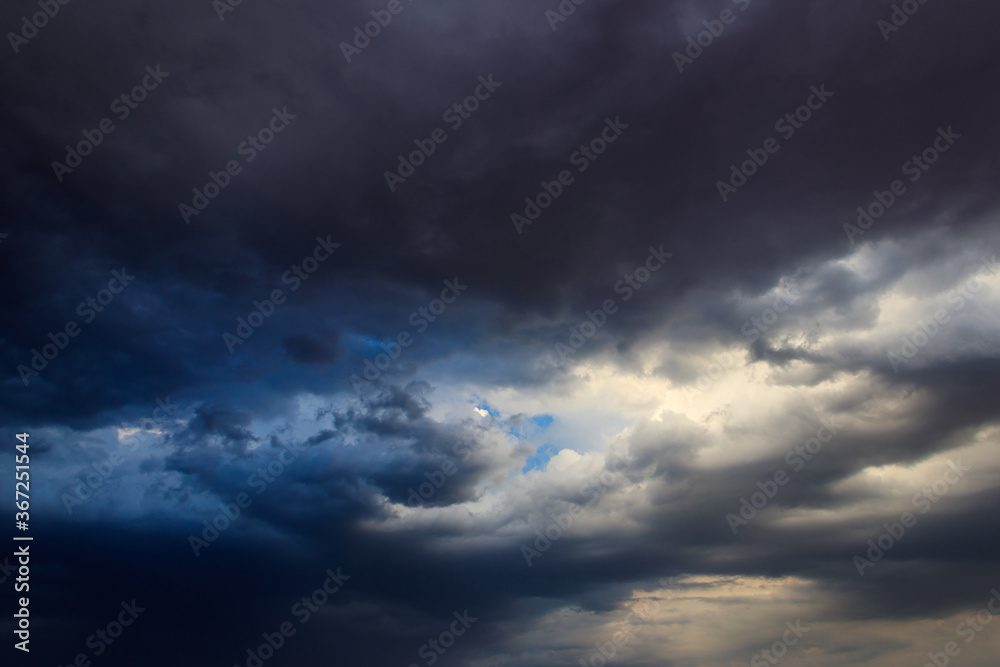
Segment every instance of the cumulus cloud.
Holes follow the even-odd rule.
[[[809,628],[780,658],[787,665],[915,664],[959,641],[963,665],[990,665],[999,640],[991,627],[961,636],[997,586],[997,379],[1000,366],[1000,275],[995,197],[997,49],[988,2],[922,6],[886,38],[883,25],[899,12],[890,3],[784,1],[535,3],[513,0],[497,4],[408,3],[348,62],[342,49],[384,4],[238,5],[220,21],[214,3],[64,6],[19,49],[2,75],[12,101],[1,111],[11,138],[0,162],[6,215],[0,243],[2,298],[0,413],[9,433],[32,432],[33,519],[47,556],[32,590],[41,658],[68,664],[126,598],[150,609],[101,659],[110,664],[237,664],[338,566],[351,578],[274,657],[272,664],[393,664],[538,665],[612,662],[633,666],[753,664],[800,621]],[[106,118],[116,127],[59,181],[52,167]],[[123,119],[110,106],[158,64],[168,75]],[[432,647],[459,613],[478,618],[443,654]],[[108,301],[113,271],[134,273],[135,281]],[[25,10],[7,6],[1,23],[19,32]],[[340,245],[328,260],[312,255],[321,239]],[[206,205],[187,221],[178,210],[201,197]],[[399,167],[415,150],[427,153],[411,173]],[[818,110],[807,102],[820,86],[831,93]],[[276,112],[291,120],[281,131],[265,130]],[[497,83],[486,100],[474,93],[483,79]]]

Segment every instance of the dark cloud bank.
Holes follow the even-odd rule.
[[[994,3],[923,3],[894,31],[890,2],[586,2],[559,21],[554,2],[457,3],[402,0],[387,26],[347,62],[340,44],[390,3],[243,3],[219,17],[215,2],[128,5],[71,2],[3,57],[2,302],[0,413],[12,451],[15,432],[31,431],[34,522],[31,656],[3,647],[15,662],[68,665],[82,652],[96,665],[238,665],[286,620],[297,630],[265,664],[424,665],[503,665],[579,664],[599,640],[548,623],[570,609],[594,623],[671,575],[703,594],[736,580],[805,581],[828,629],[920,623],[980,608],[1000,581],[995,455],[1000,326],[993,273],[962,292],[1000,244],[996,213],[1000,57]],[[626,665],[744,664],[776,637],[752,631],[698,661],[686,647],[655,639],[616,660]],[[927,649],[886,636],[787,658],[790,664],[923,664]],[[909,505],[919,522],[862,578],[851,560]],[[908,500],[961,454],[974,470],[924,516]],[[779,468],[793,478],[736,536],[724,518]],[[823,418],[842,424],[821,455],[795,472],[783,454],[814,436]],[[599,430],[572,426],[583,383],[607,382]],[[943,308],[950,318],[897,372],[887,356]],[[528,567],[520,548],[572,508],[577,523]],[[618,307],[583,345],[561,358],[555,347],[610,298]],[[121,450],[124,459],[91,498],[66,508],[92,466]],[[134,600],[144,610],[113,644],[87,639]],[[623,393],[612,376],[679,390],[641,417],[647,397]],[[68,173],[52,166],[94,131],[108,117],[115,127]],[[421,648],[466,611],[477,619],[442,655]],[[301,604],[337,570],[350,577],[303,621]],[[734,346],[740,353],[712,388],[697,385],[718,350]],[[435,150],[391,189],[384,174],[422,145]],[[771,327],[744,324],[767,314],[788,284],[799,295]],[[36,3],[5,5],[0,25],[19,34]],[[560,454],[536,471],[521,471],[547,438]],[[640,267],[659,248],[673,255],[643,283]],[[714,391],[747,380],[761,388],[720,400]],[[200,551],[191,545],[213,522],[229,525]],[[242,494],[250,501],[233,520],[217,517]],[[712,28],[722,33],[697,50],[686,40]],[[858,234],[858,212],[887,210]],[[199,201],[215,174],[218,196]],[[410,498],[425,483],[435,487],[416,504]],[[623,471],[613,466],[619,451],[633,462]],[[977,642],[997,642],[989,627]]]

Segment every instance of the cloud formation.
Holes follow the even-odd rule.
[[[45,3],[0,9],[8,40],[0,245],[3,437],[30,431],[37,579],[32,581],[33,660],[69,665],[81,654],[105,664],[247,664],[269,644],[267,664],[538,665],[614,662],[637,667],[752,664],[921,665],[956,641],[963,665],[992,665],[1000,640],[982,615],[996,590],[998,481],[996,398],[1000,365],[1000,233],[996,224],[998,50],[992,3],[793,2],[789,0],[587,2],[231,4],[224,2],[65,4],[38,26]],[[88,638],[133,602],[146,610],[99,654]],[[350,578],[321,605],[314,594],[340,570]]]

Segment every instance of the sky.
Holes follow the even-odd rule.
[[[0,258],[0,474],[12,538],[0,554],[5,664],[277,667],[327,664],[468,667],[574,665],[643,667],[995,665],[1000,642],[1000,517],[1000,286],[999,50],[996,3],[868,0],[503,0],[491,3],[438,0],[92,2],[17,0],[3,6]],[[29,454],[30,497],[23,530],[15,523],[15,466]],[[19,583],[17,549],[30,548],[30,574]]]

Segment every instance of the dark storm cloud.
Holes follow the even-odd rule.
[[[227,77],[220,91],[206,84],[241,61],[249,71],[264,70],[282,29],[302,31],[300,10],[267,10],[266,18],[248,7],[217,28],[226,50],[255,49],[242,58],[193,60],[164,37],[154,43],[156,57],[172,56],[178,63],[163,86],[122,129],[147,136],[159,134],[159,163],[125,200],[142,199],[156,223],[130,229],[116,221],[120,250],[152,245],[130,243],[138,233],[176,248],[180,236],[208,236],[238,220],[243,242],[271,257],[287,251],[296,228],[304,239],[331,226],[361,235],[365,242],[351,257],[398,277],[429,280],[427,261],[470,273],[470,260],[489,246],[499,261],[474,267],[492,295],[543,304],[575,284],[580,307],[595,289],[593,271],[629,261],[648,244],[677,237],[688,280],[742,273],[766,260],[840,248],[841,223],[854,209],[801,219],[796,192],[810,192],[810,209],[832,189],[857,192],[860,199],[892,178],[895,166],[933,137],[938,125],[953,124],[977,138],[996,131],[942,116],[932,105],[950,96],[911,100],[929,82],[898,70],[906,65],[897,50],[955,56],[941,27],[911,25],[896,43],[870,38],[876,13],[870,9],[853,23],[848,35],[790,66],[784,55],[823,22],[796,7],[762,3],[747,11],[747,29],[715,44],[682,76],[674,69],[669,55],[683,40],[669,11],[653,7],[595,6],[604,56],[599,61],[571,23],[552,36],[540,31],[514,55],[491,30],[473,60],[445,69],[422,42],[427,60],[403,62],[410,77],[387,74],[418,33],[405,33],[405,20],[421,21],[420,12],[404,13],[386,33],[350,66],[319,41],[295,40],[295,48],[311,57],[293,71],[280,67],[289,56],[271,58],[273,77]],[[440,123],[440,112],[465,95],[479,74],[496,70],[504,85],[416,176],[446,190],[444,213],[433,220],[413,219],[379,181],[399,154]],[[251,200],[248,184],[265,177],[281,195],[281,236],[274,224],[277,202],[255,200],[256,216],[245,211],[187,230],[168,223],[178,203],[234,154],[240,139],[263,125],[273,107],[287,103],[303,112],[259,162],[266,175],[246,174],[212,204],[204,216],[218,216]],[[607,114],[623,116],[631,131],[556,205],[519,240],[506,218],[586,140],[596,132]],[[835,93],[828,106],[726,207],[716,200],[714,183],[728,172],[728,163],[772,133],[773,122],[802,102],[810,86],[825,81]],[[93,102],[62,111],[72,128],[104,112],[103,101],[131,85],[123,73],[117,86],[94,92],[94,76],[81,76],[65,94]],[[478,146],[473,178],[450,179],[446,167],[467,145]],[[235,116],[199,103],[214,119],[181,120],[185,98],[240,106]],[[501,30],[534,27],[538,8],[517,4],[505,9]],[[471,29],[446,31],[453,48],[478,39],[484,27],[465,10],[451,20],[470,19]],[[741,256],[742,238],[760,238],[746,223],[766,217],[771,222],[756,257]],[[989,43],[967,33],[983,23],[941,12],[965,45]],[[173,36],[182,26],[205,25],[194,6],[155,29]],[[848,148],[875,145],[886,166],[866,171]],[[992,99],[974,93],[975,80],[967,82],[974,119],[985,114]],[[102,82],[133,59],[109,55],[99,68]],[[276,21],[266,39],[252,38],[246,23]],[[193,269],[209,261],[231,272],[242,264],[215,257],[199,259]],[[85,184],[91,197],[113,194],[104,180]],[[657,31],[636,31],[639,15],[660,19]],[[618,183],[633,185],[628,202],[609,195]],[[776,190],[782,193],[783,213],[775,216],[768,201]],[[580,35],[590,35],[584,10],[574,16]],[[844,44],[859,47],[853,61],[842,62]],[[129,145],[113,134],[101,150]],[[621,222],[613,236],[605,231],[609,214]],[[532,56],[553,66],[526,71]],[[318,161],[333,152],[341,159],[324,169]],[[154,121],[172,129],[171,136],[149,130]],[[845,171],[857,186],[831,177]],[[39,66],[23,56],[16,61],[20,67]],[[978,141],[962,145],[959,150],[976,151]],[[91,161],[113,162],[99,153]],[[221,128],[233,127],[225,142]],[[950,199],[962,203],[953,186]],[[40,110],[21,112],[37,119]]]
[[[423,383],[413,383],[405,388],[392,386],[369,400],[343,410],[320,410],[317,423],[331,426],[307,438],[303,444],[306,449],[321,446],[321,453],[306,454],[314,463],[292,466],[285,454],[290,446],[283,427],[270,434],[254,434],[245,427],[250,416],[226,406],[199,406],[185,431],[171,439],[178,448],[166,461],[166,467],[192,477],[191,485],[226,499],[242,491],[266,492],[269,482],[268,469],[286,491],[268,492],[270,497],[288,492],[287,503],[305,501],[286,476],[330,496],[330,502],[360,503],[366,513],[378,513],[372,493],[384,494],[390,501],[411,506],[449,505],[476,498],[479,494],[476,487],[501,468],[503,457],[485,455],[505,439],[496,425],[451,424],[438,422],[428,416],[430,387]],[[281,517],[284,511],[270,501],[267,506],[273,517]],[[299,507],[292,512],[297,515],[312,514],[316,508]],[[247,453],[247,446],[265,440],[269,442]],[[277,461],[283,461],[277,469],[267,467]],[[420,485],[433,484],[425,490]]]
[[[420,507],[435,513],[481,499],[531,447],[503,433],[499,420],[443,419],[421,369],[448,360],[452,379],[566,394],[573,378],[552,351],[657,246],[675,255],[573,360],[604,355],[633,370],[643,343],[666,338],[692,359],[664,359],[655,372],[686,385],[704,371],[693,359],[713,344],[741,343],[771,368],[810,364],[809,387],[865,372],[873,377],[870,394],[840,395],[823,415],[803,408],[767,431],[783,448],[804,441],[818,418],[862,411],[875,392],[925,392],[924,410],[891,435],[849,428],[783,492],[771,509],[844,508],[867,497],[837,487],[867,466],[917,464],[995,419],[996,358],[967,351],[983,330],[956,327],[949,352],[895,374],[880,350],[849,339],[878,321],[877,297],[926,267],[945,266],[923,279],[954,284],[968,268],[949,258],[979,244],[988,255],[997,245],[995,210],[999,62],[994,5],[985,1],[926,5],[886,42],[876,25],[893,3],[751,1],[732,27],[679,74],[672,57],[693,30],[735,3],[586,2],[553,32],[539,3],[412,2],[349,64],[338,47],[379,3],[242,4],[220,21],[209,1],[123,7],[108,2],[68,3],[18,54],[4,53],[3,240],[0,249],[4,423],[73,431],[128,424],[169,394],[196,406],[183,429],[167,434],[145,467],[162,481],[142,497],[152,512],[80,523],[53,520],[39,538],[52,552],[40,570],[44,659],[66,665],[122,599],[136,598],[150,609],[107,663],[178,665],[197,648],[200,664],[237,663],[332,566],[353,576],[342,595],[279,654],[283,664],[309,664],[319,655],[350,664],[408,664],[458,609],[483,618],[446,658],[455,662],[515,652],[512,638],[545,614],[567,605],[605,612],[657,577],[682,573],[806,577],[847,595],[842,618],[915,617],[953,611],[980,594],[998,555],[994,491],[978,491],[931,514],[862,581],[849,560],[864,544],[865,521],[853,516],[830,528],[789,528],[761,517],[735,539],[722,518],[781,462],[757,461],[704,471],[695,460],[712,438],[687,417],[639,427],[628,446],[639,461],[612,486],[650,483],[651,509],[629,531],[568,534],[529,570],[518,552],[529,518],[587,503],[580,493],[538,494],[511,513],[464,525],[454,518],[393,529],[394,510],[447,465],[457,469]],[[319,408],[313,423],[294,422],[296,396],[353,391],[349,379],[388,341],[413,327],[408,318],[457,275],[471,290],[400,357],[366,398]],[[205,554],[195,559],[186,541],[217,504],[254,491],[248,479],[295,443],[304,452]],[[394,193],[383,174],[445,122],[441,114],[492,75],[500,85]],[[60,184],[50,166],[90,130],[157,65],[170,74]],[[856,243],[898,242],[864,275],[832,262],[855,249],[843,229],[899,178],[908,190]],[[773,332],[750,342],[740,328],[772,303],[769,294],[784,277],[804,296]],[[715,186],[771,136],[782,146],[726,203]],[[566,168],[576,181],[520,235],[510,219]],[[289,298],[231,354],[221,337],[282,286]],[[234,158],[244,167],[189,225],[177,210]],[[281,278],[327,236],[342,247],[292,294]],[[17,370],[72,321],[83,330],[25,386]],[[900,170],[950,126],[962,137],[914,183]],[[570,156],[600,133],[609,117],[629,127],[581,174]],[[774,123],[806,102],[814,85],[834,93],[792,137],[782,138]],[[77,309],[124,267],[136,279],[90,322]],[[238,148],[283,109],[295,117],[249,164]],[[818,350],[789,340],[818,321],[836,344]],[[15,30],[34,3],[5,6],[0,25]],[[499,535],[474,551],[442,549]],[[619,500],[611,494],[588,511],[597,516]],[[921,234],[944,227],[954,240]],[[255,419],[276,425],[255,433]]]
[[[336,353],[328,348],[324,342],[307,336],[287,336],[282,341],[282,345],[289,356],[296,361],[303,364],[323,365],[334,361]]]
[[[984,120],[992,100],[967,81],[969,103],[946,117],[931,107],[948,95],[913,101],[930,82],[907,69],[899,51],[934,51],[970,64],[969,44],[989,44],[967,33],[983,23],[941,12],[964,44],[963,56],[955,56],[942,25],[912,25],[889,45],[872,37],[875,12],[868,8],[833,41],[818,40],[809,56],[789,64],[787,52],[821,29],[827,10],[760,3],[750,8],[729,41],[720,39],[681,76],[669,56],[683,41],[677,21],[682,10],[650,5],[600,5],[577,14],[555,34],[548,34],[537,7],[519,3],[504,8],[495,26],[464,6],[439,26],[450,45],[471,57],[458,64],[439,60],[427,41],[434,27],[419,10],[403,14],[352,64],[343,63],[330,38],[356,21],[352,8],[263,10],[245,7],[220,26],[197,4],[159,19],[115,17],[125,34],[151,34],[150,62],[170,59],[170,77],[119,130],[153,142],[125,163],[147,162],[110,180],[99,169],[123,168],[117,151],[142,145],[115,134],[60,188],[38,163],[33,187],[49,191],[75,208],[76,223],[38,215],[40,224],[90,228],[86,239],[134,266],[145,281],[183,265],[185,280],[240,304],[260,297],[248,289],[248,276],[289,266],[313,234],[339,230],[349,251],[317,279],[333,290],[345,271],[427,284],[446,274],[476,275],[480,295],[517,307],[500,322],[528,308],[561,318],[600,303],[617,277],[615,268],[640,261],[647,245],[665,242],[676,251],[673,275],[656,277],[657,309],[666,309],[695,284],[740,281],[761,288],[776,276],[762,267],[787,266],[791,258],[843,251],[841,226],[853,213],[820,201],[856,191],[860,200],[895,175],[889,167],[866,170],[848,147],[875,146],[887,165],[899,164],[942,124],[954,124],[977,140],[962,143],[962,164],[972,164],[992,129]],[[29,84],[36,69],[60,57],[51,48],[19,56],[9,84],[30,91],[11,112],[49,144],[54,159],[76,128],[53,138],[50,125],[74,128],[106,113],[106,101],[133,85],[125,70],[136,61],[132,43],[112,41],[86,74]],[[727,206],[717,199],[714,183],[728,172],[728,164],[772,132],[773,121],[802,102],[811,85],[828,81],[836,97]],[[477,75],[495,71],[504,85],[394,197],[381,182],[383,172],[440,122],[440,111],[467,94]],[[292,126],[187,229],[177,224],[176,206],[235,154],[237,143],[264,125],[274,105],[302,110]],[[521,238],[507,218],[566,164],[568,155],[597,132],[605,115],[622,116],[631,129]],[[949,200],[965,207],[973,183],[957,188],[955,170],[942,167],[920,184],[921,196],[937,203],[932,187],[948,188]],[[648,305],[640,312],[625,313],[610,324],[619,337],[640,337]],[[439,193],[431,215],[407,213],[424,181]],[[193,29],[195,36],[215,30],[218,46],[199,45],[192,54],[180,49]],[[274,56],[285,32],[302,62],[292,69],[289,55]],[[533,37],[512,53],[502,38],[519,29]],[[80,100],[70,109],[53,104],[55,96]],[[13,155],[38,155],[33,141]],[[883,219],[874,233],[890,233],[894,223]],[[18,205],[40,208],[39,198],[18,199]],[[456,159],[466,163],[459,176],[448,173]],[[68,13],[48,29],[66,31]],[[426,59],[407,59],[403,54],[417,47]],[[658,20],[655,29],[638,29],[651,15]],[[253,28],[271,22],[263,40]],[[774,192],[781,192],[781,212],[774,211]],[[140,201],[144,225],[127,221],[138,214]],[[593,40],[600,39],[602,58],[594,56]],[[205,57],[212,47],[230,57]],[[245,75],[228,76],[239,62]],[[494,262],[478,262],[487,249]],[[630,197],[615,196],[627,183]],[[214,353],[203,360],[216,369]],[[844,63],[842,48],[855,54]],[[30,351],[27,338],[16,349]]]

